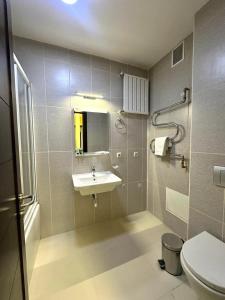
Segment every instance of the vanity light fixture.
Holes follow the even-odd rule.
[[[76,3],[78,1],[76,0],[63,0],[61,1],[67,4],[72,5]]]
[[[105,98],[101,95],[96,94],[92,94],[84,93],[76,92],[75,95],[81,97],[83,97],[85,99],[91,99],[93,100],[101,99]]]

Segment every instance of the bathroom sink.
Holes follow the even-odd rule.
[[[81,196],[82,195],[88,195],[106,192],[112,191],[115,187],[121,184],[122,180],[117,176],[111,172],[109,171],[105,171],[101,172],[95,172],[95,176],[93,176],[93,173],[88,173],[76,174],[72,175],[73,182],[74,188],[76,191],[80,191]]]

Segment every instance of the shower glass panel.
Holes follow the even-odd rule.
[[[24,207],[23,211],[24,215],[24,220],[25,226],[27,222],[28,222],[37,203],[36,198],[36,182],[35,161],[34,142],[33,119],[32,101],[31,92],[31,86],[27,77],[21,66],[15,56],[14,59],[15,82],[16,98],[17,126],[17,134],[19,150],[19,164],[20,176],[19,185],[20,193],[24,199],[30,200],[27,202],[24,200],[28,205]]]

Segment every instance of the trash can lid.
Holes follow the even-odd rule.
[[[182,239],[178,236],[172,233],[166,233],[162,235],[162,242],[163,246],[164,246],[168,249],[174,251],[180,251],[182,249],[183,243]]]

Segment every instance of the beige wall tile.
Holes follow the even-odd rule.
[[[127,117],[125,116],[120,116],[124,123],[124,126],[120,129],[116,128],[115,124],[116,124],[118,118],[118,114],[116,113],[111,113],[110,115],[110,119],[111,137],[111,149],[122,149],[127,148]]]
[[[110,72],[113,73],[118,74],[118,76],[121,72],[126,73],[127,71],[128,66],[125,64],[120,63],[118,62],[110,61]]]
[[[128,148],[143,148],[142,137],[142,116],[138,115],[129,115],[128,118],[128,128],[127,126],[128,132]]]
[[[76,65],[72,65],[70,68],[70,91],[71,95],[73,95],[77,92],[86,93],[90,93],[91,91],[91,68],[90,66]]]
[[[189,172],[181,168],[180,161],[156,157],[148,150],[148,165],[147,169],[148,179],[148,206],[154,213],[177,233],[186,237],[186,224],[174,216],[165,211],[165,188],[168,187],[178,192],[189,195]],[[171,52],[167,55],[151,69],[149,74],[150,82],[150,108],[151,112],[166,106],[172,104],[178,100],[184,88],[187,87],[191,89],[192,85],[192,58],[193,38],[191,34],[184,40],[185,52],[185,60],[174,68],[171,68]],[[184,139],[173,147],[173,152],[184,155],[189,163],[190,141],[190,108],[185,106],[173,111],[159,116],[158,122],[176,122],[182,125],[185,130]],[[147,131],[148,139],[148,146],[153,138],[163,136],[171,136],[175,133],[173,128],[156,128],[152,127],[150,118],[148,118],[148,127]]]
[[[49,151],[72,151],[72,114],[70,109],[68,108],[48,107],[47,110],[48,132]]]
[[[69,53],[70,60],[70,64],[73,64],[71,65],[76,66],[91,67],[91,56],[87,54],[75,51],[70,50]]]
[[[187,237],[187,224],[183,221],[177,217],[166,210],[166,188],[162,186],[150,182],[148,186],[149,190],[148,191],[148,197],[149,209],[152,209],[154,215],[155,215],[170,228],[185,240]]]
[[[189,223],[188,238],[194,237],[196,235],[204,231],[206,231],[210,233],[220,239],[222,239],[222,226],[223,228],[222,222],[220,222],[206,215],[201,213],[201,212],[194,209],[190,208],[189,215]]]
[[[79,192],[74,192],[75,198],[75,224],[76,228],[82,227],[90,225],[94,223],[94,204],[90,196],[81,196]]]
[[[114,190],[111,194],[111,218],[115,218],[122,217],[127,215],[127,201],[128,203],[127,192],[128,188],[127,184],[122,184]]]
[[[38,152],[47,152],[48,150],[48,142],[47,129],[46,131],[47,125],[47,110],[45,106],[35,106],[33,110],[34,116],[33,114],[34,119],[34,123],[35,143],[35,151]]]
[[[195,209],[199,210],[217,220],[222,222],[223,218],[224,192],[224,188],[217,186],[213,184],[213,166],[218,165],[224,165],[225,156],[220,155],[208,154],[196,153],[192,153],[191,168],[191,178],[190,183],[191,187],[190,194],[190,206]]]
[[[223,58],[225,46],[224,39],[221,38],[224,33],[224,29],[222,25],[224,18],[224,13],[225,3],[222,1],[210,1],[195,15],[194,53],[193,76],[192,122],[191,141],[191,166],[190,199],[189,238],[204,230],[208,231],[221,239],[222,237],[222,223],[224,220],[224,189],[217,186],[213,185],[213,165],[224,165],[224,155],[225,137],[223,128],[224,126],[224,90],[224,67]]]
[[[111,73],[110,76],[110,97],[113,98],[119,98],[119,99],[123,97],[123,81],[121,76],[117,74]]]
[[[107,192],[109,193],[102,193],[97,195],[97,198],[98,206],[99,207],[95,208],[95,223],[96,223],[111,219],[110,218],[111,202],[111,193]]]
[[[124,115],[119,116],[124,120],[125,126],[122,130],[116,128],[115,123],[118,116],[118,112],[122,107],[122,79],[119,72],[128,72],[128,65],[117,62],[54,46],[15,37],[15,50],[18,54],[20,60],[32,81],[33,89],[35,93],[35,106],[39,106],[35,112],[35,122],[37,141],[36,151],[45,151],[42,157],[38,152],[40,163],[38,173],[40,173],[38,181],[43,209],[41,216],[43,226],[42,236],[47,236],[52,233],[58,233],[73,228],[74,218],[78,227],[85,226],[93,223],[92,209],[92,200],[87,197],[82,197],[73,190],[71,175],[75,173],[90,172],[91,166],[95,165],[97,171],[112,170],[127,183],[128,179],[128,145],[137,148],[139,152],[138,162],[130,158],[130,180],[137,180],[142,181],[145,189],[146,173],[145,166],[146,162],[147,132],[147,119],[143,116],[130,117],[130,136],[127,135],[128,127],[128,117]],[[110,115],[110,148],[112,152],[111,156],[82,158],[77,158],[72,154],[74,141],[72,115],[72,95],[77,90],[102,94],[106,98]],[[114,203],[111,207],[111,198],[110,194],[99,195],[99,206],[96,210],[95,221],[97,222],[117,216],[124,215],[124,206],[127,200],[128,186],[126,184],[125,192],[119,192],[124,189],[120,185],[113,195]],[[129,65],[129,72],[137,76],[146,76],[146,71]],[[116,159],[116,151],[122,152],[122,159]],[[118,172],[112,169],[112,164],[119,164]],[[49,171],[48,154],[50,158],[50,178],[47,171]],[[48,185],[49,179],[51,183],[51,194]],[[47,112],[47,125],[44,119]],[[143,210],[147,203],[142,203]],[[82,202],[81,197],[88,201]],[[50,225],[53,224],[53,232]]]
[[[41,232],[41,238],[44,238],[51,235],[52,233],[52,206],[50,193],[49,160],[48,153],[46,152],[44,153],[36,153],[36,161],[37,183],[37,192],[38,200],[40,204]]]
[[[114,149],[112,150],[111,151],[111,165],[115,167],[117,169],[113,169],[113,172],[123,180],[123,182],[127,182],[127,166],[128,168],[127,161],[127,150],[121,149]],[[121,153],[121,157],[118,158],[117,155],[117,153]],[[117,167],[118,165],[118,169]]]
[[[109,71],[110,69],[110,61],[107,59],[96,56],[91,56],[92,67],[98,69],[106,71]]]
[[[70,74],[69,73],[69,65],[66,63],[59,61],[56,59],[47,59],[46,57],[45,62],[45,68],[46,90],[46,94],[47,104],[48,106],[63,107],[70,107],[70,99],[69,78]]]
[[[146,194],[145,196],[146,190],[146,184],[143,182],[129,182],[128,185],[128,214],[139,212],[145,209],[146,203]]]
[[[141,181],[142,179],[143,158],[143,154],[142,149],[134,148],[132,149],[128,149],[128,182],[135,181]],[[135,157],[134,158],[134,153],[137,152],[139,156]]]
[[[52,229],[54,234],[74,229],[74,192],[72,184],[72,180],[71,176],[72,170],[72,152],[51,152],[49,156],[50,162],[50,180],[51,188],[52,210]]]
[[[41,43],[34,41],[26,39],[15,37],[14,40],[14,51],[28,77],[32,84],[32,94],[34,106],[39,106],[46,105],[45,81],[45,76],[44,55],[44,51],[45,45]]]
[[[102,95],[106,100],[109,100],[110,98],[110,79],[109,72],[99,69],[93,69],[92,72],[92,91],[93,93]]]

